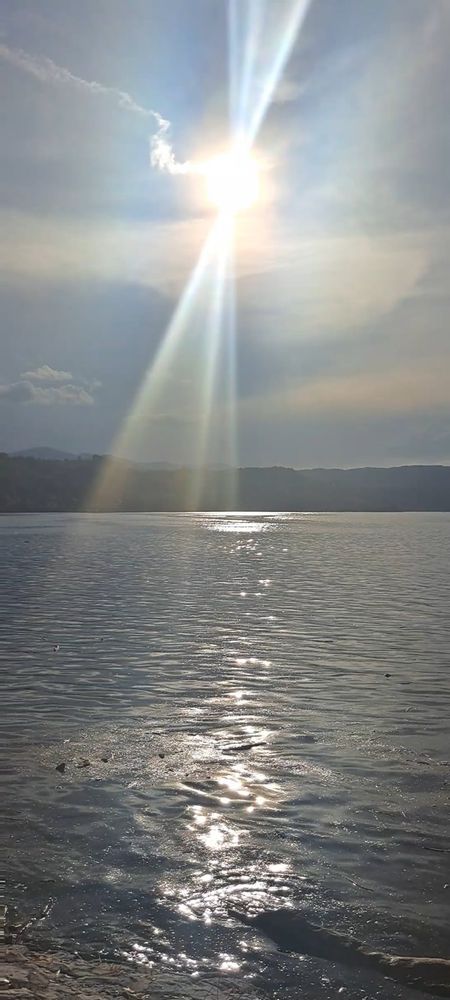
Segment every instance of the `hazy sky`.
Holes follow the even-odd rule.
[[[232,301],[235,305],[236,395],[224,405],[220,351],[215,379],[211,375],[211,294],[219,278],[212,269],[188,315],[178,316],[177,342],[156,379],[153,366],[184,288],[215,220],[200,177],[159,171],[150,166],[149,144],[158,127],[154,111],[168,121],[175,155],[181,160],[210,157],[229,142],[229,96],[253,113],[281,51],[294,0],[238,0],[232,38],[227,0],[0,0],[0,85],[6,98],[2,124],[0,180],[2,242],[0,384],[0,451],[47,445],[77,452],[119,450],[142,460],[198,461],[200,438],[205,453],[219,461],[230,459],[224,444],[232,407],[238,460],[241,464],[323,466],[450,461],[450,199],[450,1],[438,0],[311,0],[256,140],[256,152],[264,163],[259,204],[236,220],[234,274],[225,279],[226,318],[221,336],[231,337]]]

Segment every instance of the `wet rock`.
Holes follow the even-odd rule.
[[[62,774],[65,772],[66,768],[66,762],[62,762],[58,764],[57,764],[55,768],[56,770]]]
[[[241,751],[246,751],[251,749],[255,747],[267,745],[265,741],[261,741],[263,742],[258,742],[242,744],[231,747],[223,748],[223,753],[231,753]]]
[[[148,998],[152,973],[139,971],[124,964],[86,961],[77,956],[72,956],[59,953],[43,953],[29,952],[26,947],[14,945],[3,950],[0,959],[0,992],[3,988],[5,996],[47,1000],[112,1000],[126,996]]]

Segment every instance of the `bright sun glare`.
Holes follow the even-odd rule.
[[[259,188],[259,171],[257,162],[248,154],[228,153],[216,157],[208,162],[205,166],[208,199],[219,211],[233,214],[250,208],[258,198]]]

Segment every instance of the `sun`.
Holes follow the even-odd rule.
[[[206,180],[208,200],[222,213],[234,214],[247,210],[257,201],[259,193],[259,168],[256,160],[248,154],[231,152],[217,156],[206,163],[204,169]]]

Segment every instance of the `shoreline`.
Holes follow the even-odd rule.
[[[153,969],[146,968],[144,972],[131,965],[82,959],[78,956],[58,951],[35,951],[26,944],[2,944],[0,951],[0,990],[5,991],[5,996],[13,998],[32,998],[50,1000],[62,1000],[73,997],[82,1000],[108,1000],[119,997],[153,997],[152,986]]]
[[[222,975],[196,977],[171,968],[139,962],[102,960],[96,957],[82,958],[77,952],[71,953],[57,949],[51,950],[26,943],[0,943],[0,995],[11,1000],[133,1000],[206,1000],[207,995],[216,1000],[247,1000],[258,1000],[250,985],[243,993],[238,980]]]

